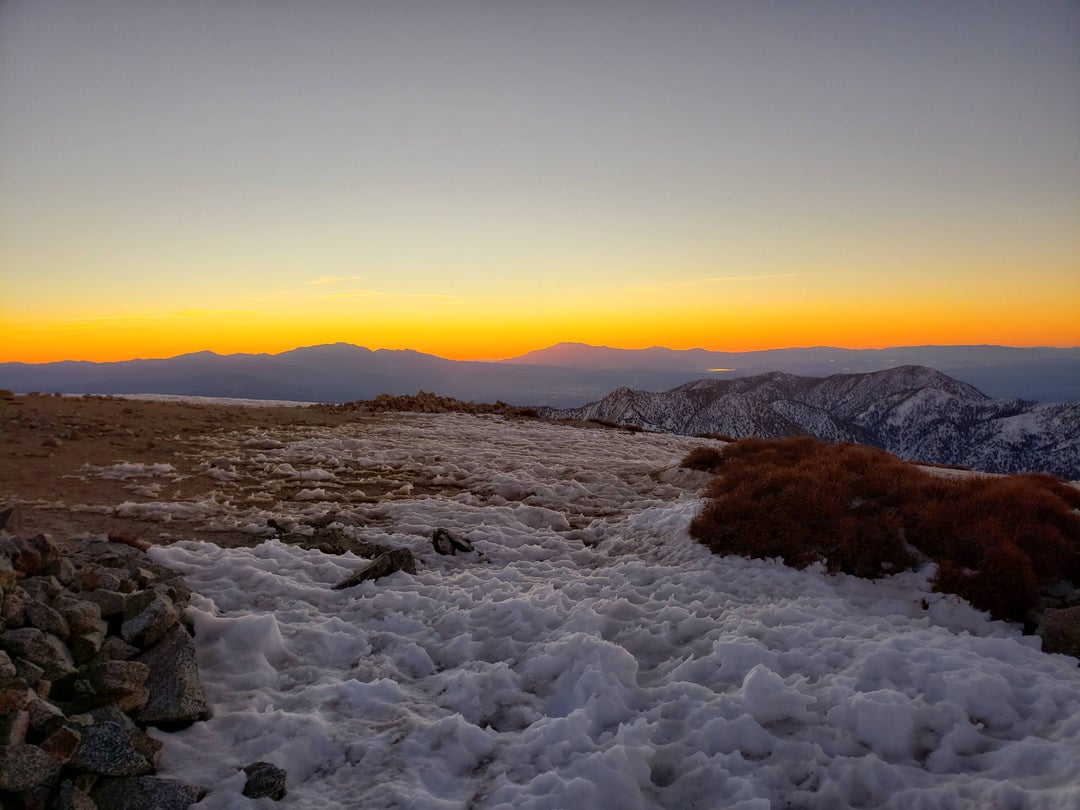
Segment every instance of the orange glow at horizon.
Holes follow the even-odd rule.
[[[661,346],[673,349],[701,349],[736,352],[805,346],[831,346],[854,349],[920,345],[1079,346],[1080,334],[1068,296],[1058,296],[1056,306],[1044,301],[1037,307],[957,307],[956,302],[872,302],[779,301],[767,306],[744,301],[736,305],[702,302],[634,308],[621,301],[619,306],[565,306],[561,312],[543,310],[526,313],[503,308],[468,307],[434,312],[424,308],[357,314],[353,312],[187,312],[151,315],[129,314],[95,318],[68,318],[50,323],[40,319],[0,322],[0,362],[47,362],[76,359],[100,362],[163,358],[206,350],[218,353],[279,353],[303,346],[344,342],[375,349],[410,349],[454,360],[500,360],[566,341],[633,349]]]
[[[652,346],[734,352],[812,346],[859,348],[924,345],[1080,346],[1080,96],[1076,91],[1080,15],[1073,4],[859,4],[858,14],[844,4],[688,3],[676,15],[659,3],[615,15],[607,3],[504,3],[482,16],[451,3],[321,3],[304,15],[278,3],[92,3],[58,0],[0,4],[0,362],[119,361],[194,353],[277,353],[340,341],[373,349],[410,349],[456,360],[504,360],[565,341],[640,350]]]

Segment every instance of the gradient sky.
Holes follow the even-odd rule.
[[[633,348],[655,345],[733,350],[821,344],[857,347],[943,343],[1080,346],[1080,3],[1061,0],[887,2],[560,1],[533,2],[286,0],[0,0],[0,360],[125,359],[196,351],[272,351],[338,340],[374,347],[413,348],[455,358],[501,358],[566,339]]]

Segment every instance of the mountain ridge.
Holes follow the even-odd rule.
[[[926,367],[909,365],[876,372],[809,377],[777,372],[732,380],[695,380],[661,393],[622,388],[595,402],[573,409],[540,409],[546,418],[597,419],[678,434],[725,434],[737,438],[754,436],[766,439],[808,434],[829,442],[848,441],[874,445],[908,460],[959,465],[989,472],[1048,472],[1072,479],[1080,478],[1080,403],[1042,404],[1026,400],[991,398],[973,386]]]
[[[79,394],[148,393],[338,402],[370,398],[382,393],[404,395],[426,390],[467,400],[559,407],[580,406],[622,386],[643,390],[665,390],[711,373],[723,379],[743,378],[770,371],[817,375],[846,371],[856,373],[909,364],[928,366],[972,384],[993,396],[1055,402],[1080,400],[1080,348],[960,347],[922,347],[875,350],[856,350],[821,347],[738,353],[658,348],[631,350],[567,342],[503,361],[456,361],[410,349],[376,349],[340,342],[301,347],[276,354],[194,352],[171,358],[156,358],[100,363],[73,360],[42,364],[0,363],[0,387],[20,392],[39,391]]]

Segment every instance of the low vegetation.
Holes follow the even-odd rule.
[[[828,445],[809,437],[777,440],[744,439],[709,454],[710,448],[698,448],[685,459],[683,465],[720,472],[706,492],[707,503],[689,527],[692,535],[715,552],[761,558],[782,557],[787,564],[800,568],[821,561],[828,570],[872,578],[916,568],[930,559],[938,564],[933,586],[939,591],[957,594],[995,617],[1022,621],[1039,600],[1039,586],[1061,580],[1080,581],[1080,491],[1058,479],[1045,475],[943,477],[932,475],[879,449],[853,444]]]
[[[420,390],[417,395],[392,395],[384,393],[371,400],[360,400],[338,404],[318,404],[311,406],[313,410],[323,413],[347,413],[351,412],[374,413],[397,412],[490,414],[527,418],[539,418],[539,413],[535,408],[510,405],[501,401],[493,403],[484,403],[466,402],[455,398],[442,396]]]
[[[634,433],[639,433],[644,432],[644,428],[640,425],[631,423],[621,423],[609,420],[598,418],[590,418],[586,422],[603,427],[612,429],[616,429]]]
[[[711,446],[700,446],[691,451],[681,460],[680,467],[684,468],[713,473],[719,472],[725,458],[722,449]]]

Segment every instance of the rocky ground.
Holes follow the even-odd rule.
[[[167,543],[177,539],[204,539],[226,546],[259,542],[250,534],[224,528],[207,529],[206,521],[172,513],[167,521],[146,517],[147,510],[117,511],[120,503],[142,504],[160,501],[197,503],[224,489],[240,493],[244,480],[225,481],[220,469],[211,466],[216,454],[234,444],[236,433],[287,427],[298,429],[384,419],[389,411],[445,412],[454,411],[529,415],[527,410],[503,405],[478,405],[427,394],[332,405],[269,407],[224,405],[211,402],[152,401],[108,397],[12,396],[0,393],[0,500],[19,503],[18,524],[8,527],[15,532],[48,533],[55,538],[105,533],[130,535],[152,543]],[[168,475],[154,477],[115,468],[119,465],[171,465]],[[394,481],[367,481],[364,492],[377,499],[394,489]]]
[[[480,406],[425,394],[330,406],[236,406],[202,402],[136,400],[106,397],[14,396],[0,393],[0,803],[5,808],[184,808],[199,799],[202,788],[155,775],[155,756],[161,745],[145,729],[174,730],[208,717],[190,632],[181,619],[190,594],[181,576],[149,560],[145,548],[179,539],[208,539],[221,546],[256,545],[263,537],[232,528],[238,521],[175,508],[219,498],[229,516],[257,513],[259,481],[213,460],[260,430],[285,427],[300,430],[382,418],[387,411],[522,413],[506,405]],[[331,531],[318,530],[313,534],[282,539],[335,554],[350,550],[375,558],[388,548],[363,548]],[[250,796],[281,797],[285,772],[257,761],[246,768]],[[366,481],[368,497],[378,499],[415,482],[399,480]],[[162,513],[153,508],[164,501],[175,507]]]

